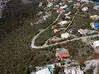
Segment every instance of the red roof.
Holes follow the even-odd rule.
[[[62,8],[60,8],[59,7],[58,12],[61,12],[62,10]]]
[[[77,2],[76,5],[79,6],[80,6],[80,2]]]
[[[95,59],[99,59],[99,53],[95,53]]]
[[[66,51],[57,51],[56,56],[59,58],[65,57],[69,57],[70,55],[68,50],[64,50]]]
[[[56,25],[52,26],[53,31],[55,28],[56,30]]]

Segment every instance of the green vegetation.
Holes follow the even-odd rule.
[[[3,17],[5,18],[1,19],[0,20],[0,74],[28,74],[33,70],[35,70],[35,66],[42,66],[48,64],[54,63],[55,61],[55,48],[59,47],[63,47],[61,46],[68,48],[70,52],[70,55],[74,57],[77,57],[78,55],[87,58],[91,55],[93,54],[93,52],[92,48],[91,48],[80,41],[75,41],[68,43],[51,47],[43,49],[33,49],[30,47],[31,43],[31,41],[33,37],[39,30],[40,29],[44,29],[50,25],[56,17],[58,15],[55,13],[52,14],[55,16],[52,16],[44,22],[40,24],[37,24],[32,26],[30,25],[30,21],[34,21],[36,17],[37,18],[38,18],[35,14],[39,11],[41,10],[33,4],[34,5],[29,5],[28,7],[22,6],[18,12],[14,11],[15,12],[10,12],[14,9],[15,11],[15,7],[17,7],[18,5],[16,4],[14,8],[10,10],[6,11],[5,11],[4,15],[8,15]],[[74,29],[76,32],[80,27],[85,28],[89,28],[89,23],[92,21],[87,18],[89,17],[80,17],[78,14],[73,24],[70,28]],[[41,34],[39,38],[37,38],[36,43],[36,45],[40,45],[44,44],[45,41],[53,35],[51,29],[49,28],[48,30]],[[59,69],[60,68],[58,68],[55,73],[57,73]],[[89,22],[84,22],[87,20]],[[17,12],[14,14],[12,13]],[[21,5],[19,6],[20,8],[21,6]],[[86,13],[85,13],[86,15],[88,14]],[[18,1],[20,0],[15,0]],[[36,10],[33,10],[34,9]]]
[[[0,56],[0,74],[6,74],[10,73],[15,74],[24,74],[24,71],[26,71],[26,74],[30,71],[31,71],[31,66],[28,70],[28,68],[32,63],[32,69],[36,66],[40,64],[43,65],[45,65],[47,60],[48,63],[51,63],[52,62],[54,58],[53,59],[51,58],[55,56],[54,55],[52,51],[44,50],[37,50],[30,48],[31,40],[33,36],[34,36],[36,32],[37,33],[40,28],[45,28],[50,24],[41,24],[30,26],[29,22],[34,19],[37,18],[35,15],[36,12],[35,13],[34,10],[33,10],[35,6],[32,8],[32,6],[27,7],[23,8],[22,8],[20,12],[19,13],[14,15],[10,17],[10,14],[8,15],[9,17],[5,16],[1,21],[0,19],[0,53],[1,51]],[[37,12],[36,8],[35,8],[35,12],[36,10]],[[49,22],[48,20],[47,22]],[[42,62],[39,62],[40,61]]]
[[[54,68],[53,74],[59,74],[59,72],[61,69],[61,68],[55,65],[55,70]]]
[[[43,45],[47,39],[48,39],[53,36],[53,31],[51,30],[51,27],[48,28],[46,31],[39,35],[39,37],[37,38],[35,43],[36,45]],[[51,17],[49,17],[49,19],[46,20],[44,23],[41,24],[44,28],[43,29],[47,28],[49,25],[52,24],[54,20],[57,18],[56,16],[58,15],[54,13],[52,15]],[[54,16],[53,15],[54,15]],[[53,17],[52,17],[53,16]]]
[[[56,46],[60,47],[64,47],[68,49],[70,53],[70,54],[74,59],[78,59],[80,57],[87,59],[90,57],[91,57],[90,60],[92,58],[92,54],[94,54],[94,52],[93,48],[88,45],[87,45],[80,40],[76,40],[76,41],[69,42],[59,45]]]
[[[87,70],[85,74],[93,74],[93,70],[89,69],[91,70]]]
[[[30,43],[32,38],[38,30],[39,28],[43,28],[39,23],[38,27],[37,25],[33,25],[31,28],[30,24],[27,23],[29,22],[25,22],[25,24],[18,29],[17,29],[9,34],[5,39],[1,40],[0,41],[1,42],[0,45],[0,59],[3,59],[1,60],[0,60],[1,64],[0,62],[0,72],[1,74],[6,73],[12,73],[21,74],[19,73],[24,74],[24,70],[26,70],[25,68],[29,66],[31,64],[33,64],[35,66],[40,65],[44,65],[48,63],[52,63],[54,60],[55,55],[52,50],[54,49],[41,49],[39,50],[30,48],[30,44],[32,43]],[[50,50],[52,51],[49,51]]]
[[[96,73],[99,74],[99,71]]]
[[[34,15],[39,11],[37,5],[32,4],[34,5],[27,5],[29,6],[22,5],[21,1],[19,0],[10,0],[12,1],[8,2],[7,6],[6,6],[4,11],[3,12],[3,19],[0,19],[0,39],[2,39],[8,35],[8,33],[9,33],[15,30],[16,29],[17,29],[24,25],[24,21],[28,20],[29,21],[28,19],[32,18],[32,20],[35,20],[33,18],[38,18]]]

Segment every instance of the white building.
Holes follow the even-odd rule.
[[[88,7],[84,7],[83,6],[82,11],[86,12],[84,11],[88,11]]]
[[[99,10],[99,5],[97,5],[93,7],[93,9],[98,10]]]
[[[69,6],[65,5],[60,7],[62,9],[68,8],[67,7]]]
[[[84,72],[79,68],[81,67],[69,67],[71,68],[68,67],[64,69],[65,74],[84,74]]]
[[[99,40],[96,41],[95,40],[92,44],[92,47],[97,48],[95,47],[99,47]]]
[[[57,24],[61,25],[68,24],[70,22],[66,21],[62,21]]]
[[[62,33],[61,36],[61,38],[65,39],[63,38],[69,38],[70,36],[70,34],[68,33]]]
[[[99,16],[97,15],[94,15],[90,16],[90,19],[95,20],[95,21],[99,19]]]
[[[88,0],[77,0],[79,1],[88,3],[90,1]]]
[[[45,68],[45,69],[40,70],[35,73],[35,72],[30,73],[32,74],[51,74],[51,72],[47,69],[49,68]]]
[[[52,3],[48,3],[47,7],[51,7],[53,4]]]

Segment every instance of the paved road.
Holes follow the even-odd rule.
[[[63,13],[60,13],[55,20],[55,22],[54,20],[52,24],[51,24],[45,29],[39,33],[35,36],[33,38],[31,42],[31,44],[32,42],[31,47],[36,49],[45,48],[52,46],[56,46],[56,45],[65,43],[71,41],[79,40],[82,39],[82,40],[85,39],[92,37],[94,37],[99,36],[99,34],[93,35],[82,37],[76,38],[69,40],[61,42],[55,43],[56,44],[47,45],[45,41],[45,44],[41,46],[37,46],[35,45],[35,41],[39,36],[39,35],[45,31],[49,28],[54,24],[55,24],[61,15]],[[71,22],[67,27],[65,30],[67,30],[74,20],[76,16],[76,14],[80,11],[77,11],[73,17]],[[83,3],[83,5],[81,7],[85,5]]]
[[[43,46],[35,46],[35,41],[39,36],[39,35],[45,31],[49,28],[55,23],[56,23],[59,18],[60,17],[62,13],[60,13],[55,20],[55,22],[54,20],[52,24],[51,24],[45,29],[41,31],[35,36],[33,38],[31,42],[32,43],[31,46],[33,48],[39,48],[37,49],[44,47],[45,47],[45,45]]]
[[[52,46],[57,46],[55,45],[61,44],[72,41],[83,39],[92,38],[90,37],[95,37],[99,36],[99,34],[95,34],[97,35],[93,35],[82,37],[76,38],[69,40],[61,42],[59,42],[54,44],[48,45],[39,46],[35,46],[34,43],[36,41],[32,42],[31,47],[36,49],[45,48]],[[35,37],[36,37],[41,33],[38,34],[32,39],[35,40]]]

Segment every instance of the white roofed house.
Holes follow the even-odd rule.
[[[65,19],[70,19],[72,17],[68,16],[72,13],[70,12],[66,13],[68,14],[63,14],[65,15]]]
[[[61,25],[68,24],[70,22],[66,21],[62,21],[57,24]]]
[[[94,41],[93,44],[93,46],[94,48],[99,47],[99,39],[98,41]]]
[[[92,41],[91,46],[94,48],[95,52],[99,54],[99,40],[93,42]]]
[[[62,33],[61,36],[62,39],[65,39],[66,37],[66,39],[70,37],[70,34],[66,32],[67,33]]]
[[[93,9],[98,10],[99,10],[99,5],[97,5],[93,7]]]
[[[53,4],[52,3],[48,3],[47,7],[51,7]]]
[[[83,7],[82,10],[84,12],[88,11],[88,7]]]
[[[68,68],[64,68],[64,70],[65,74],[84,74],[84,72],[79,68],[81,67],[66,67]]]
[[[65,11],[65,9],[69,6],[67,5],[63,5],[65,6],[60,6],[60,8],[58,8],[57,12],[58,12],[61,13],[59,12]]]
[[[40,70],[36,72],[32,72],[29,74],[51,74],[51,72],[47,69],[49,68],[45,68],[45,69]]]
[[[62,9],[68,8],[67,7],[69,6],[65,5],[60,7]]]
[[[91,19],[95,21],[99,20],[99,16],[97,15],[94,15],[90,16],[90,20]]]
[[[77,0],[79,1],[88,3],[90,1],[88,0]]]
[[[54,69],[54,64],[49,64],[51,65],[48,65],[44,67],[38,67],[38,70],[36,72],[32,72],[29,74],[52,74]],[[39,71],[39,69],[40,69],[40,70]]]
[[[49,70],[48,69],[48,68],[41,70],[36,72],[36,74],[51,74]]]

